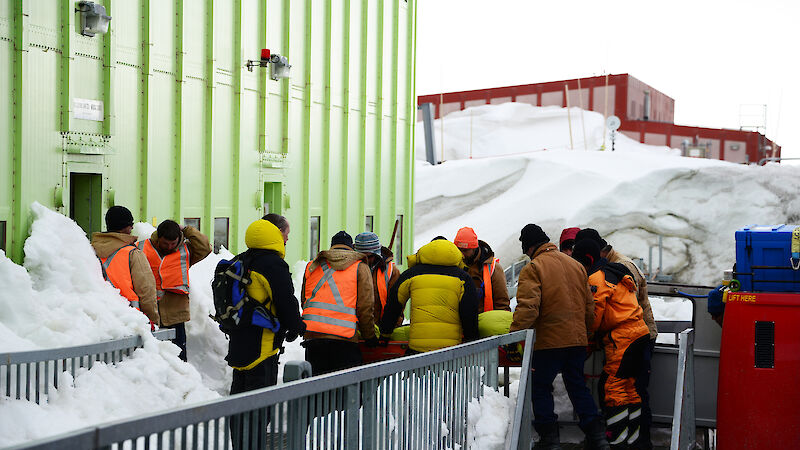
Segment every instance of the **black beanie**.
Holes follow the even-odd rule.
[[[600,249],[596,241],[589,239],[583,239],[581,240],[577,240],[573,248],[572,257],[587,267],[592,267],[596,262],[600,260]]]
[[[331,239],[331,246],[338,245],[345,245],[353,249],[353,240],[351,236],[343,230],[336,233]]]
[[[577,233],[575,237],[575,241],[576,243],[581,240],[588,239],[594,241],[598,245],[601,250],[608,245],[606,241],[602,238],[597,230],[590,228],[584,228]]]
[[[120,206],[113,206],[107,210],[105,217],[106,227],[108,231],[113,232],[119,231],[134,224],[134,220],[131,212],[126,207]]]
[[[522,243],[523,252],[527,252],[530,248],[540,244],[546,243],[550,241],[549,237],[546,234],[537,224],[528,224],[521,230],[521,234],[519,239]]]

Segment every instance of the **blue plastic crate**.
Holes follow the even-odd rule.
[[[742,291],[761,292],[800,292],[800,271],[793,268],[791,247],[793,230],[798,226],[792,225],[782,225],[768,226],[752,225],[735,232],[736,250],[736,270],[734,276],[740,283]]]

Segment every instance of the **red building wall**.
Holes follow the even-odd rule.
[[[780,157],[780,147],[758,132],[674,125],[675,100],[628,74],[610,75],[523,85],[418,96],[418,104],[433,103],[435,118],[473,106],[511,102],[527,103],[536,106],[577,106],[607,115],[615,115],[621,119],[620,132],[642,143],[680,148],[683,141],[688,140],[693,144],[709,143],[709,153],[706,157],[740,163],[757,162],[764,157]],[[650,111],[648,120],[644,120],[645,104],[645,91],[650,95]]]

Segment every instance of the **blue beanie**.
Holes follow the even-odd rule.
[[[364,253],[372,253],[381,256],[381,245],[378,236],[372,232],[364,232],[356,235],[354,242],[354,250]]]

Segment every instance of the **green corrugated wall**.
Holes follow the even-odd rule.
[[[403,215],[402,239],[405,255],[413,251],[413,177],[415,2],[403,0],[100,0],[112,18],[109,34],[86,37],[78,33],[77,2],[58,0],[0,0],[0,88],[5,94],[0,112],[0,222],[6,222],[5,252],[19,263],[30,225],[29,206],[34,200],[68,215],[70,211],[70,173],[94,173],[102,177],[102,213],[113,204],[128,206],[139,221],[199,218],[203,233],[213,236],[215,218],[228,218],[231,251],[243,251],[246,225],[262,215],[266,183],[282,183],[280,192],[272,193],[293,227],[286,254],[289,263],[310,257],[310,216],[321,217],[321,248],[326,248],[331,235],[344,228],[354,235],[364,230],[365,216],[374,216],[374,230],[388,242],[397,215]],[[268,68],[245,69],[246,59],[258,59],[262,47],[288,57],[292,66],[289,80],[272,81]],[[103,102],[103,120],[75,118],[75,98]]]

